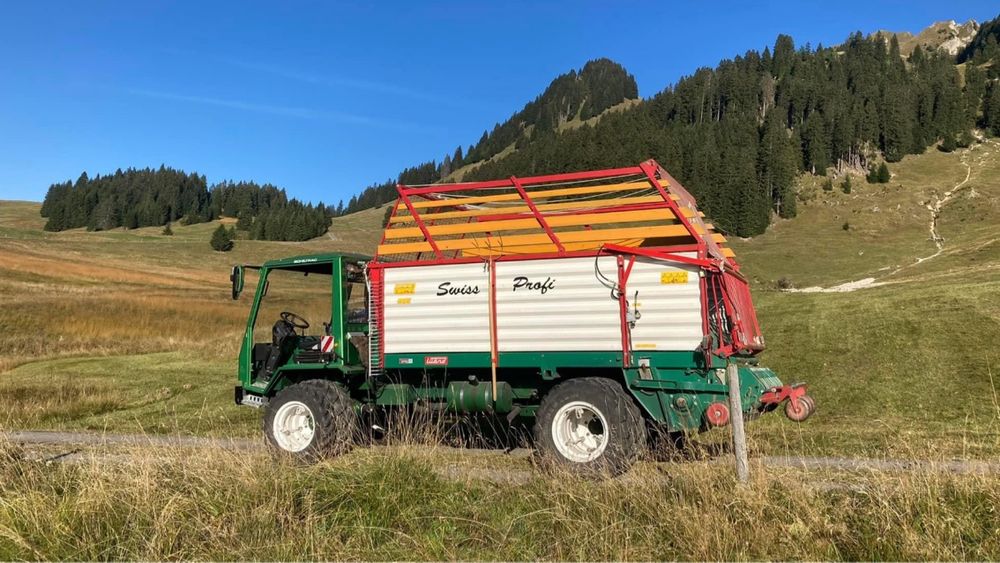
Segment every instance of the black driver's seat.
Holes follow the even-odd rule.
[[[263,371],[262,375],[264,380],[269,380],[275,371],[291,354],[294,349],[295,343],[295,328],[290,322],[283,320],[279,320],[272,326],[272,342],[263,365]]]

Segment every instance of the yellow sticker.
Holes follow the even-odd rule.
[[[666,271],[661,273],[660,280],[661,284],[682,284],[688,282],[688,271]]]
[[[403,294],[413,294],[415,291],[415,283],[399,283],[394,285],[394,293],[398,295]]]
[[[397,300],[397,304],[402,305],[406,305],[411,303],[411,298],[398,298]]]
[[[658,346],[654,343],[636,343],[633,347],[637,349],[656,349],[657,347]]]

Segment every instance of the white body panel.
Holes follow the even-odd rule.
[[[383,344],[385,353],[466,352],[490,352],[488,287],[490,275],[482,263],[472,263],[393,268],[386,268],[384,280],[384,313]],[[476,292],[439,295],[441,283],[452,289],[475,288]]]
[[[640,258],[636,260],[627,282],[627,297],[631,305],[635,305],[640,315],[631,334],[633,351],[638,352],[653,350],[694,350],[700,345],[703,337],[701,311],[700,268],[670,264],[666,262]]]
[[[503,352],[589,351],[622,351],[622,340],[619,304],[612,296],[610,282],[600,280],[594,262],[603,276],[617,282],[617,258],[607,255],[598,261],[591,257],[496,262],[498,351]],[[388,353],[489,352],[489,273],[482,263],[385,268],[384,350]],[[641,315],[631,333],[634,351],[695,350],[702,338],[699,268],[640,258],[635,263],[627,283],[628,301]]]
[[[611,298],[611,288],[601,284],[595,273],[595,257],[502,262],[496,263],[498,350],[506,352],[549,351],[618,351],[622,350],[621,327],[618,301]],[[613,279],[617,279],[617,266],[615,257],[600,257],[600,272]],[[542,284],[533,289],[528,285],[517,284]]]

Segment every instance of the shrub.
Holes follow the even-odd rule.
[[[871,184],[878,183],[878,168],[873,163],[869,168],[869,170],[866,176],[866,181]]]
[[[848,231],[850,230],[850,226],[848,221],[845,221],[842,226],[842,228],[844,231]]]
[[[957,148],[957,144],[954,135],[948,134],[944,138],[940,146],[939,145],[939,150],[946,153],[951,153]]]
[[[877,179],[878,183],[887,183],[891,180],[891,175],[888,168],[886,163],[884,162],[880,164],[878,170]]]
[[[227,252],[233,249],[234,245],[235,229],[227,229],[224,225],[220,224],[215,231],[213,231],[210,242],[212,248],[216,251],[223,252]]]
[[[850,194],[852,190],[851,178],[848,174],[841,186],[842,191],[846,194]]]
[[[167,222],[162,231],[162,235],[168,236],[172,236],[174,234],[170,222]]]
[[[823,190],[829,192],[833,191],[833,182],[831,178],[827,178],[823,185]]]
[[[956,145],[960,148],[967,148],[971,146],[975,141],[975,139],[969,130],[964,130],[960,135]]]

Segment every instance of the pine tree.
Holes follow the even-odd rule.
[[[252,216],[249,210],[242,210],[238,215],[238,219],[235,226],[235,230],[245,231],[249,231],[252,225]]]
[[[911,107],[909,91],[905,84],[890,82],[886,89],[883,100],[883,118],[881,147],[887,162],[898,162],[903,156],[909,152],[913,145],[912,141],[913,125],[915,117]]]
[[[866,175],[866,180],[869,184],[873,184],[878,183],[878,168],[873,163],[869,168],[868,172]]]
[[[991,136],[1000,136],[1000,83],[993,82],[984,105],[984,127]]]
[[[949,153],[953,152],[957,147],[955,136],[951,134],[946,134],[939,148],[942,152]]]
[[[778,114],[773,111],[767,118],[758,156],[758,174],[761,184],[779,215],[784,218],[794,217],[796,213],[796,205],[793,184],[798,171],[796,149]]]
[[[220,224],[213,232],[210,240],[210,244],[213,250],[221,252],[229,252],[234,246],[233,237],[234,231],[227,229],[224,225]]]
[[[827,192],[832,192],[833,190],[833,182],[831,178],[827,178],[823,184],[822,189]]]
[[[814,113],[805,123],[803,132],[804,168],[821,176],[826,174],[826,169],[830,165],[828,147],[829,138],[825,130],[822,117],[819,113]]]
[[[878,169],[877,179],[878,183],[888,183],[891,179],[891,174],[886,163],[882,162]]]
[[[169,221],[164,227],[162,231],[162,235],[167,236],[173,236],[174,233],[172,229],[171,224]]]
[[[848,173],[845,177],[844,181],[841,186],[843,193],[848,194],[852,193],[852,188],[851,177]]]
[[[968,129],[964,129],[959,136],[957,142],[957,146],[961,148],[967,148],[971,146],[976,141],[972,134]]]

